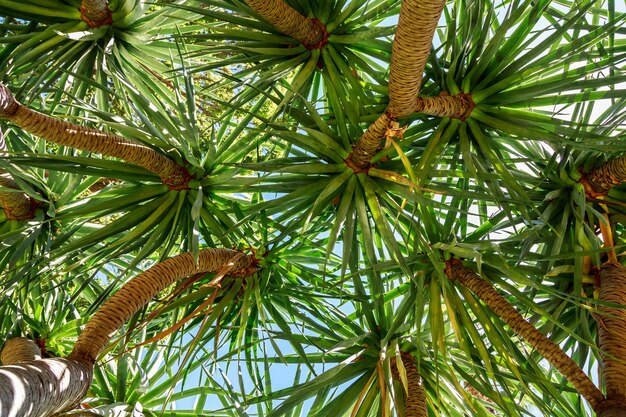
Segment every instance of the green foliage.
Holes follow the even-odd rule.
[[[0,338],[24,335],[39,339],[51,355],[67,355],[81,327],[105,299],[138,272],[169,256],[206,247],[232,247],[255,250],[261,269],[252,278],[230,278],[218,288],[209,285],[213,277],[204,276],[161,297],[133,317],[100,360],[86,403],[103,416],[135,410],[149,416],[403,416],[404,386],[391,378],[391,360],[404,351],[412,354],[424,383],[431,416],[501,415],[592,416],[592,411],[569,384],[468,290],[446,277],[445,261],[461,257],[492,284],[532,323],[557,343],[594,379],[600,356],[596,341],[594,269],[607,259],[599,228],[607,212],[618,254],[624,246],[624,190],[618,185],[602,200],[588,199],[580,179],[586,172],[625,151],[626,14],[618,12],[615,1],[453,0],[446,3],[420,90],[423,96],[470,94],[476,104],[467,120],[432,117],[416,113],[400,121],[404,134],[384,142],[369,168],[360,171],[346,162],[356,141],[386,107],[388,66],[400,2],[351,0],[286,1],[296,10],[325,24],[330,37],[324,48],[309,50],[273,27],[241,0],[109,1],[113,24],[91,29],[81,18],[79,0],[4,0],[0,6],[0,77],[23,103],[49,115],[113,132],[151,147],[185,167],[192,178],[185,190],[171,189],[150,172],[127,163],[43,142],[0,120],[7,147],[0,165],[38,205],[32,220],[18,222],[0,213]]]

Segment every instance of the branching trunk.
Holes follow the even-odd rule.
[[[239,252],[227,249],[205,249],[200,252],[197,266],[191,253],[186,253],[173,257],[154,266],[136,277],[125,285],[108,300],[102,306],[89,321],[79,337],[70,356],[86,357],[94,361],[107,344],[112,335],[136,312],[145,305],[155,296],[170,285],[178,280],[193,274],[201,273],[216,272],[223,268],[228,267],[231,275],[235,274],[247,276],[255,271],[252,257],[243,255]]]
[[[108,299],[90,320],[80,335],[71,354],[67,358],[35,360],[14,365],[0,367],[0,417],[46,417],[73,406],[83,397],[91,382],[95,360],[107,344],[114,333],[135,313],[149,302],[153,297],[176,281],[192,274],[214,272],[246,277],[257,271],[253,256],[247,256],[235,250],[223,249],[206,249],[200,251],[197,265],[191,253],[181,254],[158,264],[134,278]]]
[[[388,111],[396,117],[407,116],[415,110],[415,100],[420,90],[424,69],[431,50],[434,33],[446,0],[403,0],[401,7],[397,29],[393,40],[389,80],[389,104]]]
[[[387,130],[398,117],[402,117],[414,112],[417,105],[416,100],[421,87],[422,78],[426,62],[430,53],[432,41],[439,17],[445,4],[443,0],[403,0],[401,7],[398,26],[392,47],[392,54],[389,79],[389,104],[386,111],[375,121],[359,139],[355,146],[350,159],[351,163],[362,169],[368,167],[372,156],[376,153]]]
[[[606,195],[614,185],[620,184],[626,181],[626,156],[622,156],[610,160],[601,166],[594,169],[583,177],[582,183],[585,187],[586,191],[589,196],[594,198]]]
[[[327,42],[328,36],[324,25],[316,19],[309,19],[294,9],[282,0],[246,0],[247,5],[257,13],[265,20],[276,28],[280,32],[290,36],[302,43],[308,49],[319,49]]]
[[[34,341],[23,337],[16,337],[8,340],[5,344],[0,353],[0,362],[4,365],[11,365],[34,360],[41,359],[41,351]]]
[[[86,22],[89,27],[94,28],[112,24],[112,13],[108,6],[108,0],[82,0],[80,9],[81,13],[81,17],[84,22]]]
[[[359,168],[365,168],[369,166],[371,158],[377,151],[381,141],[393,121],[395,121],[388,112],[385,112],[373,123],[369,127],[365,133],[361,137],[355,146],[351,155],[351,162]]]
[[[617,263],[607,263],[602,266],[600,273],[600,287],[599,300],[604,303],[612,304],[617,306],[602,305],[598,308],[602,311],[598,325],[599,341],[602,358],[602,366],[606,389],[607,398],[602,407],[602,411],[597,414],[601,417],[626,417],[626,344],[624,338],[626,334],[626,267]]]
[[[54,143],[122,159],[130,163],[138,165],[160,176],[164,183],[175,189],[185,188],[189,178],[188,172],[169,158],[140,143],[112,134],[60,120],[34,111],[22,105],[16,101],[7,87],[0,83],[0,118],[7,119],[25,131]]]
[[[474,105],[470,95],[461,93],[453,96],[445,95],[430,97],[418,97],[416,101],[415,112],[417,112],[437,117],[443,117],[456,118],[462,120],[466,120],[470,115]]]
[[[16,192],[6,191],[0,191],[0,205],[4,210],[7,219],[12,220],[26,220],[32,218],[34,213],[34,203],[27,195],[20,191]],[[20,189],[18,185],[7,172],[0,170],[0,186],[18,190]]]
[[[446,273],[450,279],[457,280],[475,294],[499,317],[510,326],[515,333],[522,338],[538,352],[568,380],[574,387],[589,403],[593,410],[597,410],[604,399],[603,394],[573,360],[565,354],[561,348],[541,333],[530,323],[523,318],[508,301],[501,296],[493,287],[472,270],[462,265],[461,261],[452,259],[447,266]]]
[[[401,354],[402,361],[406,374],[408,386],[407,387],[407,394],[405,398],[405,417],[428,417],[426,394],[421,378],[415,364],[413,356],[403,351]],[[395,360],[392,363],[392,372],[394,378],[401,381],[400,375]]]

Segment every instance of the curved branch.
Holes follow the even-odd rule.
[[[82,331],[69,357],[85,357],[94,362],[113,334],[136,312],[145,305],[155,296],[176,281],[193,274],[213,272],[214,273],[224,269],[224,272],[246,276],[251,275],[256,269],[253,257],[244,255],[240,252],[228,249],[213,248],[200,251],[197,265],[194,261],[192,252],[181,254],[157,264],[148,270],[138,275],[126,284],[101,306]]]
[[[523,318],[509,302],[505,299],[488,283],[472,270],[462,265],[461,261],[453,259],[446,265],[446,275],[453,280],[457,280],[475,294],[519,336],[523,339],[538,352],[568,380],[574,387],[589,403],[593,410],[597,410],[599,406],[604,400],[604,395],[572,359],[557,345],[537,330],[533,325]]]
[[[415,364],[413,356],[409,353],[405,352],[401,352],[402,363],[406,372],[407,381],[408,385],[405,400],[405,417],[428,417],[428,413],[426,397],[426,393],[420,376]],[[397,365],[395,359],[392,362],[392,372],[394,379],[401,381]]]
[[[133,278],[100,307],[81,333],[71,354],[66,358],[36,360],[18,364],[0,367],[0,417],[47,417],[67,409],[80,401],[89,387],[91,382],[95,360],[115,332],[136,312],[145,305],[157,294],[176,281],[192,274],[213,272],[238,276],[248,276],[256,272],[256,264],[253,256],[247,256],[235,250],[210,248],[199,251],[198,264],[194,262],[193,253],[184,253],[162,262]]]
[[[16,337],[8,340],[5,344],[0,353],[0,361],[4,365],[10,365],[41,359],[41,351],[35,342],[29,339],[22,337]]]
[[[324,46],[327,42],[328,38],[328,34],[324,25],[318,19],[309,19],[294,9],[282,0],[246,0],[247,5],[257,13],[265,20],[272,25],[279,31],[296,39],[308,49],[318,49]]]
[[[60,120],[29,109],[16,101],[8,88],[0,83],[0,117],[10,121],[25,131],[51,142],[66,146],[97,153],[121,159],[144,168],[160,177],[164,183],[174,189],[181,189],[186,187],[190,177],[186,170],[167,157],[140,143],[112,134]]]
[[[602,366],[606,389],[607,397],[598,416],[607,417],[613,415],[626,416],[626,345],[623,338],[626,333],[626,267],[618,263],[607,263],[602,266],[600,272],[600,285],[599,300],[604,303],[616,305],[616,308],[600,304],[599,309],[602,313],[598,326],[599,342],[602,359]],[[620,411],[624,414],[610,414]]]
[[[389,105],[388,110],[396,117],[407,116],[415,110],[415,100],[420,90],[424,69],[430,53],[435,30],[446,0],[403,0],[400,12],[397,30],[393,40],[389,80]]]
[[[387,130],[396,119],[410,114],[414,111],[417,105],[416,101],[421,85],[422,77],[427,59],[430,53],[432,41],[439,17],[445,4],[445,0],[404,0],[401,6],[398,27],[393,41],[389,80],[389,104],[386,110],[367,130],[359,139],[350,158],[351,163],[360,168],[366,168],[369,164],[372,157],[376,152]]]
[[[385,137],[385,134],[395,120],[388,112],[385,112],[372,123],[364,133],[356,144],[350,157],[350,161],[359,168],[365,168],[369,166],[371,158],[377,151],[380,145],[381,140]]]

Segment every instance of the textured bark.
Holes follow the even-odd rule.
[[[450,279],[457,280],[473,292],[499,317],[518,335],[522,338],[538,352],[568,380],[574,387],[589,403],[593,410],[597,410],[599,405],[604,401],[604,395],[593,383],[574,361],[565,354],[561,348],[541,333],[531,324],[522,317],[509,302],[505,299],[488,283],[472,270],[464,266],[457,260],[453,260],[447,265],[446,273]]]
[[[403,0],[401,7],[397,29],[393,40],[389,80],[389,104],[388,111],[396,117],[403,117],[413,112],[416,104],[415,100],[420,90],[424,69],[430,53],[434,33],[446,0]]]
[[[80,9],[81,13],[81,18],[89,27],[94,28],[112,24],[112,13],[108,6],[108,0],[82,0]]]
[[[596,168],[585,175],[581,181],[585,187],[588,195],[594,198],[606,195],[614,185],[620,184],[626,181],[626,156],[621,156],[610,160],[601,166]]]
[[[602,314],[598,323],[599,341],[602,358],[602,365],[607,397],[607,404],[616,404],[615,408],[620,409],[626,412],[626,283],[626,267],[617,263],[607,263],[602,266],[600,273],[600,287],[599,298],[601,302],[618,305],[623,307],[611,307],[604,305],[598,306]]]
[[[369,127],[356,144],[350,157],[350,161],[359,168],[365,168],[369,166],[372,156],[376,153],[385,134],[395,119],[387,112],[385,112],[373,123]]]
[[[4,210],[7,219],[12,220],[26,220],[32,218],[34,213],[34,202],[25,194],[21,192],[0,191],[0,205]],[[0,170],[0,186],[18,190],[20,189],[18,185],[7,172]]]
[[[597,417],[626,417],[626,406],[622,403],[616,404],[612,403],[607,400],[607,403],[602,405],[600,410],[596,413]]]
[[[237,251],[226,249],[205,249],[199,252],[198,264],[194,263],[193,255],[189,253],[182,254],[160,263],[135,277],[105,302],[88,323],[80,335],[71,354],[67,358],[45,359],[23,362],[19,364],[0,367],[0,417],[47,417],[71,407],[82,399],[90,385],[93,374],[93,366],[97,357],[108,342],[111,336],[136,312],[150,301],[154,296],[177,280],[193,274],[204,272],[218,272],[238,276],[249,276],[257,270],[253,257],[244,255]]]
[[[244,256],[239,252],[227,249],[205,249],[199,252],[198,264],[195,265],[192,253],[185,253],[171,258],[156,265],[132,279],[103,304],[89,321],[79,337],[70,356],[88,359],[94,361],[107,344],[114,333],[136,312],[145,305],[160,292],[176,281],[193,274],[212,272],[217,272],[226,267],[230,268],[229,274],[246,276],[251,274],[257,269],[254,265],[252,256]]]
[[[56,358],[23,362],[19,364],[0,367],[0,417],[47,417],[74,406],[83,398],[91,383],[93,372],[93,363],[86,361],[67,358]]]
[[[369,166],[371,158],[376,152],[390,124],[398,118],[413,113],[417,105],[416,100],[421,87],[422,78],[426,62],[429,56],[435,29],[446,0],[403,0],[401,7],[398,25],[393,41],[388,90],[389,90],[389,104],[386,111],[375,121],[359,139],[355,146],[350,159],[351,163],[362,169]]]
[[[415,110],[417,112],[437,117],[443,117],[456,118],[465,121],[470,115],[474,105],[470,95],[461,93],[453,96],[445,95],[430,97],[418,97],[416,101]]]
[[[35,342],[29,339],[22,337],[16,337],[8,340],[5,344],[0,353],[0,362],[4,365],[11,365],[23,362],[41,359],[41,351]]]
[[[421,378],[415,364],[414,359],[411,354],[405,352],[401,352],[401,357],[406,373],[408,385],[407,390],[407,394],[405,400],[405,417],[428,417],[426,394]],[[395,360],[392,363],[392,369],[393,377],[398,380],[401,380]]]
[[[160,176],[164,183],[173,188],[185,187],[189,179],[189,175],[186,170],[165,156],[140,143],[112,134],[60,120],[29,109],[16,101],[7,87],[0,83],[0,117],[10,121],[25,131],[54,143],[122,159],[133,164],[138,165]]]
[[[251,8],[279,31],[299,41],[308,49],[319,49],[327,43],[328,37],[325,27],[319,20],[305,17],[282,0],[246,0],[247,5]]]

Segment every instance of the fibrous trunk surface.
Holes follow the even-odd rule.
[[[33,204],[30,198],[24,193],[20,191],[13,192],[9,191],[0,191],[0,206],[4,209],[7,219],[12,220],[24,220],[32,218],[33,210]],[[19,186],[11,177],[7,172],[0,170],[0,186],[20,190]]]
[[[80,401],[89,387],[92,379],[95,360],[109,341],[111,336],[136,312],[148,303],[152,298],[177,280],[193,274],[212,272],[241,276],[247,276],[257,271],[253,256],[247,256],[235,250],[210,248],[200,251],[197,265],[192,253],[185,253],[169,259],[156,265],[132,279],[104,303],[88,323],[80,335],[71,354],[67,358],[34,360],[12,365],[0,367],[0,417],[47,417],[67,409]]]
[[[0,362],[4,365],[11,365],[34,360],[41,359],[41,351],[34,341],[23,337],[16,337],[8,340],[5,344],[0,353]]]
[[[428,417],[426,394],[423,384],[412,355],[406,352],[401,352],[402,363],[406,372],[407,382],[408,382],[407,393],[405,400],[405,417]],[[394,379],[401,380],[397,366],[394,360],[392,363],[392,371]]]
[[[0,83],[0,117],[10,121],[22,129],[34,135],[54,143],[122,159],[126,161],[140,166],[160,176],[164,183],[174,186],[179,185],[188,180],[187,171],[172,160],[142,144],[124,138],[120,136],[60,120],[29,109],[16,101],[7,87]]]
[[[505,299],[488,283],[472,270],[462,265],[460,261],[453,259],[446,268],[447,275],[452,279],[457,280],[475,294],[498,316],[509,325],[514,332],[528,343],[565,377],[588,402],[595,411],[604,400],[604,395],[572,359],[565,354],[561,348],[537,330],[532,324],[525,320],[509,302]]]
[[[420,90],[425,66],[430,53],[434,33],[442,11],[445,4],[445,0],[403,0],[401,7],[397,29],[393,40],[389,80],[389,102],[388,111],[396,117],[403,117],[413,112],[415,108],[415,100]]]
[[[585,175],[587,193],[593,197],[603,196],[607,194],[614,185],[620,184],[626,181],[626,156],[621,156],[608,161],[603,165],[594,169]]]
[[[470,95],[460,93],[462,94],[452,95],[454,96],[443,95],[432,97],[417,97],[415,104],[415,112],[417,112],[437,117],[446,117],[464,120],[470,115],[474,105]]]
[[[322,44],[328,36],[324,27],[319,21],[307,18],[282,0],[246,0],[247,4],[266,21],[274,26],[277,30],[298,40],[307,48],[312,49],[322,46]]]
[[[225,267],[229,268],[229,274],[237,274],[250,275],[253,271],[247,271],[251,266],[254,259],[250,256],[244,256],[240,252],[228,249],[214,248],[200,251],[197,265],[191,253],[185,253],[171,258],[156,265],[132,279],[103,304],[89,321],[79,337],[72,352],[70,357],[85,357],[94,361],[109,341],[111,336],[136,312],[145,305],[155,296],[176,281],[190,275],[200,273],[217,272]]]
[[[599,301],[615,306],[602,305],[598,306],[602,313],[598,326],[599,340],[602,359],[602,365],[607,397],[606,406],[607,410],[600,414],[602,417],[615,416],[626,416],[626,267],[618,263],[608,263],[603,265],[600,271],[600,286]],[[617,413],[620,409],[622,414]]]
[[[351,158],[352,163],[361,168],[366,168],[370,163],[371,158],[377,151],[381,141],[393,121],[395,121],[388,112],[386,112],[379,116],[375,122],[370,125],[366,131],[361,137],[355,146],[352,153]]]
[[[350,162],[361,168],[369,166],[372,156],[376,153],[387,130],[396,119],[410,114],[415,111],[417,105],[416,101],[421,87],[422,78],[426,62],[430,53],[432,41],[437,24],[445,3],[443,0],[403,0],[401,7],[399,20],[392,47],[392,53],[388,88],[389,92],[389,103],[386,110],[367,130],[358,140],[351,155]]]

